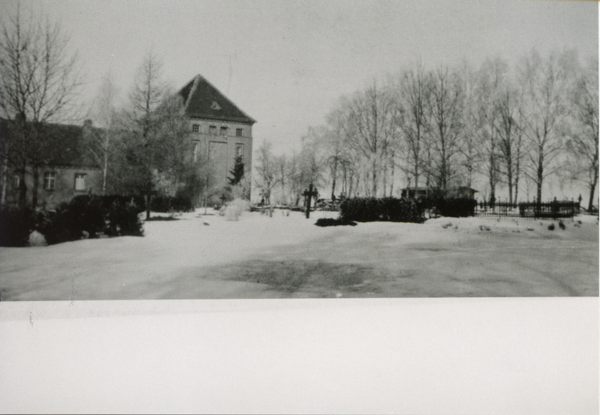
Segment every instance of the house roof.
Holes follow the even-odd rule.
[[[190,117],[207,118],[216,120],[233,121],[252,124],[256,122],[254,119],[246,114],[201,75],[197,75],[181,89],[178,93],[183,98],[185,111],[186,115]]]
[[[63,124],[45,123],[42,132],[47,138],[47,142],[50,143],[54,142],[56,151],[52,151],[48,153],[49,157],[45,164],[51,166],[99,168],[98,164],[93,159],[90,149],[90,143],[86,138],[85,132],[96,134],[101,130],[88,126],[82,126]],[[15,133],[13,121],[0,118],[0,136],[9,138]]]

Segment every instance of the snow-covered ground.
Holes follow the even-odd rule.
[[[2,300],[70,300],[222,298],[360,297],[503,296],[598,296],[598,227],[596,217],[584,216],[564,221],[566,229],[560,229],[557,221],[477,218],[438,218],[419,224],[381,222],[322,228],[313,226],[317,218],[338,216],[336,212],[313,212],[308,220],[299,212],[275,211],[272,217],[258,213],[245,213],[236,221],[229,221],[210,210],[199,209],[195,212],[181,215],[177,221],[153,221],[145,223],[145,236],[76,241],[47,247],[25,248],[0,248],[0,285]],[[557,226],[554,231],[547,230],[551,222]]]

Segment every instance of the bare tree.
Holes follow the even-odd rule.
[[[502,170],[506,178],[509,194],[509,203],[515,203],[518,199],[518,193],[522,154],[522,138],[521,99],[518,90],[507,82],[498,95],[495,104],[495,108],[498,118],[496,129],[498,134],[498,145],[501,155]]]
[[[446,67],[440,67],[430,75],[431,89],[428,105],[428,122],[430,126],[430,141],[433,154],[431,169],[438,186],[444,191],[458,174],[458,160],[456,160],[460,153],[460,140],[462,131],[463,92],[461,87],[460,78]]]
[[[403,140],[402,153],[404,162],[403,169],[414,181],[414,188],[419,187],[419,180],[422,173],[425,168],[424,163],[423,155],[426,145],[426,133],[427,129],[426,106],[429,99],[430,88],[429,79],[422,66],[419,63],[414,70],[408,70],[402,76],[400,81],[399,96],[396,101],[400,107],[399,115],[397,123],[401,129]]]
[[[285,191],[287,186],[285,185],[289,183],[288,176],[288,160],[285,154],[278,156],[274,160],[276,171],[276,181],[280,184],[281,188],[280,203],[285,204],[287,199]]]
[[[96,161],[102,168],[102,193],[106,195],[107,189],[107,180],[110,154],[112,149],[111,145],[115,138],[117,127],[117,113],[116,102],[118,94],[118,90],[113,81],[110,72],[104,79],[98,91],[92,110],[94,120],[101,130],[91,136],[92,141],[90,147],[92,153]]]
[[[37,203],[37,189],[39,185],[39,168],[50,161],[55,155],[54,151],[61,147],[51,141],[45,130],[46,123],[58,120],[68,120],[75,116],[76,111],[75,98],[81,83],[77,55],[69,52],[68,47],[69,37],[64,34],[58,24],[50,22],[46,16],[38,17],[31,15],[23,18],[19,6],[14,15],[5,16],[5,20],[0,37],[0,106],[3,117],[13,121],[13,130],[2,147],[2,163],[14,169],[20,178],[19,201],[20,205],[25,205],[27,200],[27,189],[25,177],[30,171],[33,175],[33,192],[32,203],[34,207]],[[5,175],[8,169],[3,168]]]
[[[160,157],[162,157],[161,150],[163,146],[159,132],[161,115],[158,110],[166,95],[166,86],[162,76],[162,63],[151,51],[144,56],[142,63],[137,69],[132,89],[129,96],[129,109],[126,113],[127,129],[131,132],[126,137],[127,157],[129,186],[146,195],[147,201],[146,217],[149,218],[152,193],[156,191],[156,186],[160,178],[158,167]]]
[[[558,158],[563,148],[563,136],[561,128],[569,113],[568,97],[569,83],[569,61],[576,61],[575,57],[572,52],[553,52],[544,59],[534,50],[522,60],[520,77],[524,88],[524,108],[523,127],[527,139],[526,148],[529,163],[525,172],[537,185],[537,201],[542,202],[542,186],[546,178],[557,171],[561,167]]]
[[[598,60],[590,60],[576,84],[573,96],[574,112],[573,116],[574,121],[567,147],[575,158],[574,178],[583,181],[589,186],[589,193],[588,210],[592,210],[599,173],[599,155],[598,100]]]
[[[499,115],[495,107],[499,92],[505,81],[506,73],[508,68],[507,64],[498,58],[493,60],[489,59],[485,61],[478,73],[475,88],[473,95],[474,115],[471,126],[479,139],[480,145],[481,159],[485,168],[484,173],[487,177],[490,189],[490,201],[496,201],[496,187],[499,182],[500,158],[500,154],[497,123],[498,125]]]
[[[345,127],[349,145],[362,154],[368,162],[370,166],[366,173],[371,177],[371,193],[375,197],[378,193],[379,174],[384,167],[387,157],[390,144],[393,139],[394,126],[393,119],[393,100],[390,91],[380,88],[374,83],[371,87],[356,93],[353,98],[348,104],[348,115]]]
[[[275,157],[272,152],[272,144],[266,140],[257,148],[257,157],[256,170],[258,174],[256,181],[256,185],[261,189],[261,193],[264,198],[266,204],[270,204],[271,191],[277,183],[277,167],[275,161]]]

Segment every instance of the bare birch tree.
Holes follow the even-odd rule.
[[[95,160],[102,167],[102,193],[106,194],[107,190],[108,172],[110,155],[112,148],[112,144],[115,138],[117,127],[117,113],[116,102],[118,95],[118,91],[109,72],[104,79],[98,91],[93,107],[93,117],[95,122],[101,129],[97,134],[92,135],[92,142],[90,148]]]
[[[542,202],[542,187],[545,179],[556,172],[561,166],[558,159],[564,144],[561,128],[570,111],[568,103],[569,79],[569,61],[575,58],[571,52],[552,52],[544,59],[535,49],[522,61],[520,69],[520,78],[523,83],[524,91],[524,113],[523,122],[524,132],[527,139],[526,150],[528,159],[527,168],[524,172],[537,184],[537,201]]]
[[[409,70],[403,73],[400,81],[399,92],[397,99],[397,103],[400,108],[398,115],[398,125],[402,133],[403,142],[402,149],[403,169],[414,182],[415,190],[419,185],[419,179],[425,168],[424,163],[424,153],[426,145],[427,129],[426,106],[429,99],[430,87],[429,82],[430,80],[422,66],[419,63],[414,70]]]
[[[272,144],[266,140],[257,148],[257,162],[255,168],[258,175],[256,179],[256,186],[261,189],[261,193],[264,198],[266,204],[270,204],[271,191],[277,183],[277,167],[275,161],[275,157],[272,151]]]
[[[598,80],[598,60],[590,60],[587,66],[578,80],[574,89],[573,100],[574,111],[573,115],[574,121],[567,148],[574,157],[574,177],[578,180],[585,182],[589,188],[588,210],[592,210],[596,188],[598,183],[599,169],[599,161],[598,92],[599,87]]]
[[[379,88],[374,82],[373,86],[361,91],[357,92],[348,104],[348,117],[345,126],[349,145],[362,154],[369,164],[369,168],[365,173],[369,175],[371,180],[370,193],[374,196],[378,195],[379,174],[383,169],[392,139],[393,127],[393,100],[390,91]]]
[[[459,76],[446,67],[440,67],[430,75],[431,89],[428,105],[428,117],[430,140],[433,155],[431,169],[438,186],[443,190],[447,189],[448,185],[457,177],[460,151],[460,142],[463,125],[462,120],[463,103],[464,99]]]

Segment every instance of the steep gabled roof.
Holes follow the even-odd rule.
[[[246,114],[201,75],[197,75],[177,93],[183,98],[186,115],[190,117],[196,117],[227,121],[233,121],[252,124],[256,122],[255,120]]]
[[[100,130],[92,127],[84,127],[75,125],[44,123],[40,132],[49,142],[55,145],[46,164],[50,166],[77,167],[99,168],[98,164],[94,161],[89,147],[91,143],[87,140],[84,132],[86,128],[89,128],[89,134],[98,134]],[[14,127],[14,121],[0,118],[0,137],[9,139],[15,134]]]

